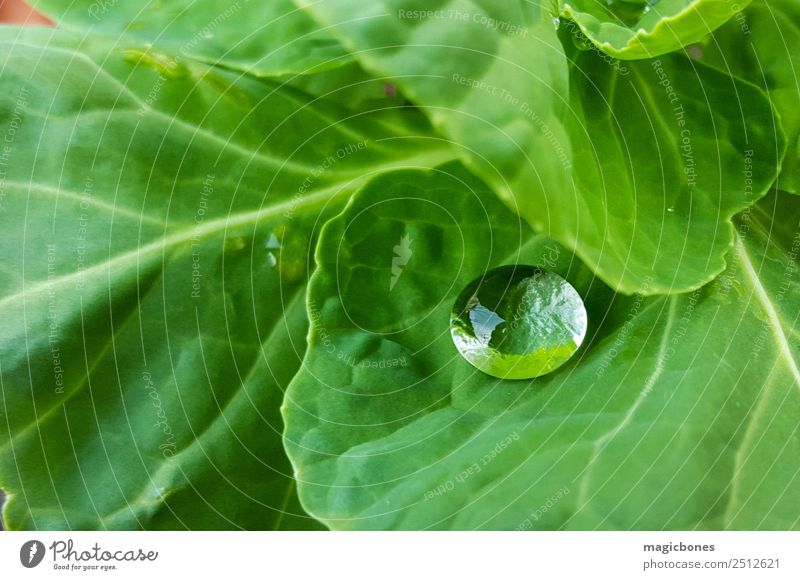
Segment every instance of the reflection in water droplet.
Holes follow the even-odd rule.
[[[558,17],[554,17],[553,19],[553,23],[556,30],[558,30],[560,25],[560,18]]]
[[[492,270],[466,287],[455,301],[451,317],[451,335],[460,354],[476,368],[494,377],[509,379],[529,379],[549,373],[564,364],[580,347],[587,331],[587,315],[583,302],[575,289],[559,275],[529,266],[506,266]]]

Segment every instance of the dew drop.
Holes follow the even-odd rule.
[[[555,30],[558,30],[560,26],[560,18],[558,17],[553,17],[553,19],[552,19]]]
[[[280,249],[281,245],[278,239],[274,233],[271,233],[265,240],[264,244],[266,249],[271,250]]]
[[[454,304],[451,316],[451,336],[460,354],[471,364],[483,372],[497,378],[512,379],[529,379],[552,372],[571,358],[583,342],[587,328],[587,314],[582,300],[575,289],[565,280],[556,274],[531,266],[504,266],[490,271],[472,282],[461,293]]]
[[[669,207],[665,210],[669,213],[674,213],[675,211],[674,207]]]

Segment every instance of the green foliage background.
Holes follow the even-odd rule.
[[[167,0],[140,3],[41,0],[33,4],[58,22],[58,29],[0,26],[0,226],[0,484],[6,528],[25,529],[796,529],[800,526],[800,380],[797,317],[800,311],[798,174],[800,13],[792,0],[529,1]],[[565,367],[532,381],[507,381],[483,375],[458,356],[448,333],[449,310],[461,289],[488,269],[507,264],[538,264],[567,278],[585,300],[591,326],[584,346]],[[403,239],[411,251],[399,270],[394,260]]]

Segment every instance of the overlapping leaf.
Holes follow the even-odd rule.
[[[302,368],[287,391],[287,441],[305,507],[333,529],[797,529],[800,525],[794,505],[800,501],[800,434],[797,427],[800,399],[797,303],[800,287],[796,263],[800,205],[792,196],[772,197],[741,217],[728,269],[716,282],[691,294],[649,298],[616,296],[569,253],[548,238],[535,237],[463,170],[451,164],[434,172],[407,172],[381,177],[366,187],[343,214],[327,224],[317,249],[318,269],[310,282],[310,348]],[[529,381],[503,381],[478,372],[457,354],[448,332],[450,308],[462,288],[489,268],[508,263],[539,264],[568,278],[585,299],[591,327],[584,347],[568,365],[547,376]],[[389,283],[395,272],[390,244],[406,236],[413,251],[393,288]],[[770,224],[775,215],[784,226],[774,232]]]
[[[340,109],[308,100],[299,92],[191,62],[177,63],[162,53],[120,49],[60,32],[4,29],[0,40],[4,55],[0,112],[4,136],[0,246],[4,257],[0,306],[0,486],[10,494],[3,513],[10,528],[63,529],[198,529],[315,527],[296,503],[292,473],[282,448],[279,412],[284,388],[298,367],[305,348],[305,284],[317,228],[369,174],[400,166],[427,166],[452,156],[437,140],[416,137],[413,110],[402,121],[392,110],[350,117]]]
[[[561,8],[561,14],[575,22],[582,32],[604,52],[616,58],[627,59],[651,58],[680,49],[701,39],[733,17],[736,13],[749,4],[751,0],[734,1],[728,0],[565,0]]]
[[[576,252],[605,282],[622,292],[669,293],[696,289],[724,269],[724,255],[732,243],[730,218],[763,195],[774,180],[784,152],[783,136],[764,94],[752,86],[676,55],[623,64],[591,51],[564,50],[548,10],[536,4],[448,0],[424,8],[408,0],[385,0],[357,10],[353,0],[299,1],[334,31],[369,71],[392,78],[446,135],[464,146],[464,162],[532,225]],[[571,31],[561,30],[562,39],[572,48]],[[746,165],[749,172],[747,189],[743,172]]]
[[[31,2],[35,7],[52,17],[60,25],[90,34],[107,35],[118,40],[119,44],[140,46],[153,45],[179,59],[192,59],[245,71],[258,76],[274,76],[286,74],[303,74],[339,66],[350,60],[337,41],[319,27],[307,16],[297,10],[290,0],[148,0],[144,2],[126,2],[114,0],[38,0]]]
[[[690,52],[697,60],[716,66],[725,72],[753,82],[768,92],[772,103],[780,115],[782,123],[788,134],[789,147],[779,181],[779,187],[787,192],[800,193],[800,109],[797,105],[800,97],[800,4],[791,0],[757,0],[746,10],[738,14],[727,25],[692,48]]]

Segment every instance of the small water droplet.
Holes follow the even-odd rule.
[[[565,280],[556,274],[530,266],[504,266],[490,271],[472,282],[461,292],[454,305],[451,317],[451,336],[460,354],[471,364],[486,374],[503,379],[529,379],[551,372],[569,360],[582,344],[587,328],[587,315],[583,302],[575,289]]]
[[[558,30],[560,26],[560,18],[558,17],[553,17],[553,23],[556,30]]]
[[[666,211],[670,213],[674,213],[675,212],[675,208],[673,207],[670,207],[666,208]]]
[[[224,252],[237,252],[242,250],[247,246],[245,238],[239,237],[232,237],[226,239],[224,243]]]
[[[265,248],[270,250],[275,249],[280,249],[281,245],[278,239],[274,233],[271,233],[265,241]]]

